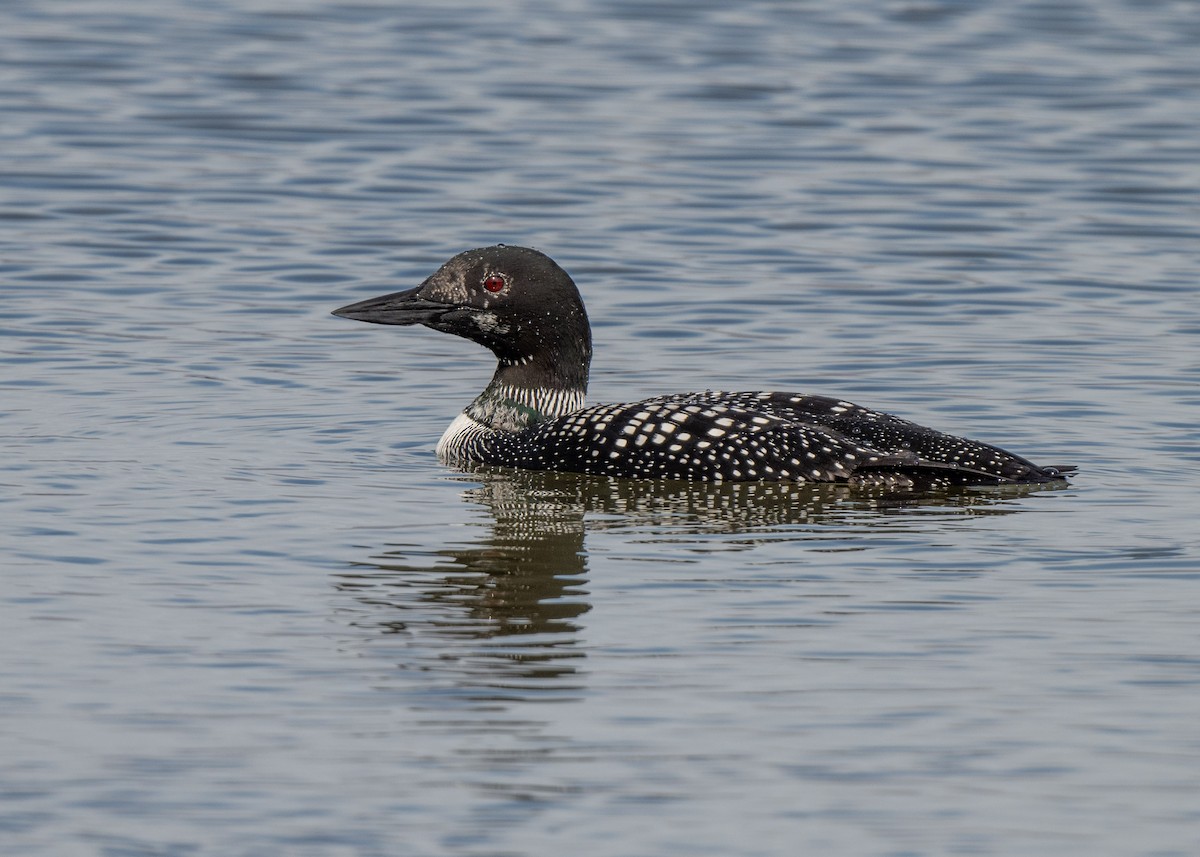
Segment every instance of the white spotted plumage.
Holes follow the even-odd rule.
[[[446,462],[498,464],[537,470],[561,470],[609,476],[700,481],[789,481],[846,482],[883,487],[905,487],[915,482],[948,484],[984,481],[1017,481],[1031,464],[991,446],[936,432],[904,420],[833,399],[787,393],[710,391],[662,397],[635,403],[595,405],[544,420],[520,431],[499,431],[459,417],[446,434],[458,438],[449,444],[444,436],[438,452]],[[837,428],[822,424],[822,420],[837,421]]]

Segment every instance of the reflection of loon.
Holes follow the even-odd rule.
[[[863,550],[865,536],[875,530],[893,544],[900,534],[912,531],[918,545],[928,544],[930,527],[968,517],[1014,514],[1024,508],[1017,500],[1031,490],[1021,485],[998,491],[858,492],[845,486],[786,483],[678,483],[484,467],[455,478],[470,484],[462,499],[483,515],[469,527],[439,533],[431,546],[398,532],[368,558],[334,575],[335,586],[346,598],[340,602],[340,617],[362,633],[370,653],[421,674],[421,699],[433,693],[451,693],[481,706],[517,700],[562,701],[578,695],[587,679],[586,615],[592,609],[588,589],[588,539],[612,532],[623,550],[635,545],[639,557],[666,566],[659,576],[686,575],[696,554],[718,550],[723,555],[781,541],[794,544],[787,575],[826,574],[825,552]],[[746,567],[725,557],[731,580],[744,580]],[[614,542],[608,539],[597,550],[610,553]]]
[[[384,324],[419,324],[469,338],[493,350],[499,362],[493,381],[447,429],[437,448],[445,461],[463,464],[480,463],[611,476],[712,481],[833,482],[882,487],[1052,482],[1074,468],[1041,467],[993,446],[952,436],[836,399],[775,392],[709,392],[669,395],[634,403],[583,407],[591,356],[590,326],[579,294],[571,278],[551,258],[531,249],[501,245],[464,252],[452,258],[417,288],[362,301],[334,311],[338,316]]]
[[[462,498],[485,513],[476,526],[455,530],[469,537],[425,550],[404,537],[375,549],[370,557],[335,575],[337,589],[353,599],[343,609],[353,626],[379,632],[405,646],[404,660],[443,672],[452,671],[475,687],[494,686],[499,694],[512,694],[514,678],[554,681],[558,689],[577,668],[582,617],[589,611],[587,533],[636,531],[636,543],[668,542],[670,562],[684,562],[678,546],[689,545],[688,552],[745,550],[761,542],[813,543],[818,551],[859,549],[866,530],[883,529],[893,537],[908,527],[894,513],[925,529],[931,517],[945,520],[1016,513],[1022,506],[1012,501],[1028,491],[1020,486],[997,492],[871,493],[840,486],[779,482],[686,484],[483,467],[456,478],[471,483]],[[710,542],[712,534],[735,534],[736,538]],[[745,572],[735,565],[731,577]]]

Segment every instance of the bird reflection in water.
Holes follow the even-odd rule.
[[[872,530],[917,527],[913,515],[976,516],[1018,512],[1015,500],[1034,491],[1055,490],[1054,486],[946,490],[928,493],[875,493],[838,486],[788,483],[682,483],[482,467],[456,477],[469,485],[462,498],[487,510],[486,536],[461,544],[444,544],[432,549],[417,545],[390,544],[370,559],[336,576],[336,588],[354,598],[344,607],[354,628],[388,636],[405,647],[403,656],[389,648],[391,658],[400,668],[435,670],[449,677],[455,688],[478,700],[572,698],[580,692],[581,619],[589,610],[585,532],[626,531],[641,541],[686,542],[695,550],[696,537],[727,533],[743,549],[762,541],[833,542],[840,549],[851,549]]]

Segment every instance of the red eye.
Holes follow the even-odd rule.
[[[486,290],[493,293],[498,293],[505,287],[506,283],[505,279],[498,275],[490,275],[483,281],[483,285]]]

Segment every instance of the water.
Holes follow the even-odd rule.
[[[1200,592],[1197,248],[1200,244],[1200,24],[1188,3],[627,3],[577,0],[546,4],[61,2],[1,9],[0,530],[0,852],[16,855],[750,855],[1189,855],[1200,852]],[[838,395],[1082,471],[1070,488],[888,498],[799,485],[678,488],[549,475],[448,472],[431,455],[438,434],[491,374],[486,353],[430,331],[352,325],[327,313],[352,300],[413,285],[458,250],[498,241],[541,247],[576,276],[593,317],[597,344],[591,399],[602,402],[694,388],[783,389]]]

